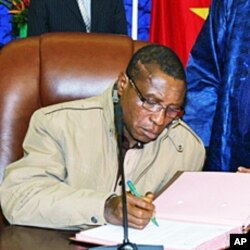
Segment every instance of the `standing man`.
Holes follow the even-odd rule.
[[[126,17],[123,0],[31,0],[28,12],[28,36],[40,35],[49,32],[87,32],[104,33],[127,34],[127,26]]]
[[[187,67],[187,97],[186,114],[185,119],[201,138],[208,148],[208,155],[205,170],[220,171],[237,171],[250,173],[250,168],[237,168],[240,166],[250,167],[250,61],[250,1],[240,0],[213,0],[208,17],[191,52]]]

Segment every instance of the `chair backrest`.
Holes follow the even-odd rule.
[[[98,34],[90,33],[51,33],[40,36],[17,40],[6,45],[0,52],[0,183],[5,166],[14,161],[22,157],[22,143],[27,130],[30,118],[33,112],[41,107],[60,102],[83,98],[100,94],[115,80],[120,72],[125,70],[128,62],[135,51],[149,43],[140,41],[134,41],[130,37],[121,35]]]
[[[31,116],[34,111],[41,107],[60,102],[83,98],[100,94],[115,80],[120,72],[125,70],[128,62],[134,52],[139,48],[147,44],[147,42],[137,41],[133,41],[130,37],[121,35],[73,33],[52,33],[36,37],[28,38],[14,41],[4,47],[0,53],[0,172],[2,172],[5,166],[11,162],[19,159],[22,155],[22,144],[28,125]]]

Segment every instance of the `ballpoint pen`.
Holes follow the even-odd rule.
[[[132,194],[137,197],[140,198],[142,197],[138,192],[132,182],[133,181],[128,180],[127,183],[128,186]],[[151,217],[151,222],[153,222],[156,226],[160,226],[159,225],[155,217]]]

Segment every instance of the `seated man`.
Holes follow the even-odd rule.
[[[100,96],[49,106],[36,111],[31,119],[29,128],[23,144],[24,150],[24,155],[22,159],[7,166],[4,180],[0,189],[0,196],[3,213],[9,222],[13,224],[35,226],[51,228],[77,228],[108,223],[122,225],[122,203],[118,154],[122,154],[124,160],[125,180],[131,179],[140,193],[146,196],[142,198],[134,197],[131,193],[127,192],[128,222],[129,226],[140,229],[146,226],[155,212],[155,207],[153,203],[154,193],[158,192],[173,176],[178,170],[183,171],[201,170],[204,162],[205,152],[202,142],[195,134],[180,118],[183,113],[182,107],[185,96],[185,71],[179,59],[173,51],[166,47],[158,45],[148,45],[137,51],[129,62],[126,73],[122,72],[114,84]],[[117,129],[123,133],[120,137],[123,145],[120,151],[117,142]]]

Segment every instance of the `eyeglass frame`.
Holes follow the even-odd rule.
[[[182,106],[179,107],[180,110],[176,110],[175,108],[171,108],[171,106],[164,107],[159,103],[150,103],[147,98],[145,98],[137,86],[132,78],[127,75],[127,77],[129,81],[130,84],[135,91],[142,104],[141,106],[146,110],[153,113],[160,112],[161,110],[165,110],[165,112],[166,116],[173,119],[180,118],[184,115],[184,110]],[[145,107],[145,103],[147,105],[149,105],[154,109],[155,106],[155,110],[153,110],[149,107]],[[175,112],[175,114],[174,116],[169,113],[171,112]]]

